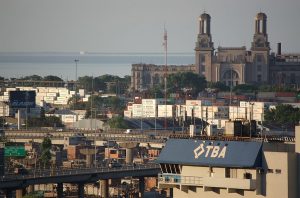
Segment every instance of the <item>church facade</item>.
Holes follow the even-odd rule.
[[[255,31],[250,51],[247,51],[246,46],[236,47],[218,47],[216,52],[215,50],[210,29],[211,25],[211,18],[209,14],[204,13],[199,18],[199,33],[197,39],[195,50],[195,62],[196,72],[205,76],[207,81],[214,82],[220,81],[229,86],[235,86],[239,84],[252,83],[268,83],[269,79],[269,62],[270,46],[268,41],[267,26],[267,16],[263,13],[258,13],[255,18]]]
[[[195,48],[195,65],[183,66],[167,66],[167,69],[163,66],[139,64],[132,65],[132,73],[131,88],[134,90],[140,90],[150,88],[157,83],[163,83],[164,75],[179,72],[185,72],[190,71],[204,76],[208,82],[222,82],[228,86],[235,86],[239,84],[260,84],[285,85],[292,85],[298,88],[300,87],[300,54],[281,54],[281,43],[278,44],[277,53],[270,53],[271,49],[268,39],[267,26],[267,17],[265,13],[258,13],[255,17],[255,25],[253,39],[249,51],[245,46],[235,47],[219,47],[215,49],[211,31],[211,18],[209,14],[203,13],[199,18],[199,34],[198,32]]]

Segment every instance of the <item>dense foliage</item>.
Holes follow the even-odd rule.
[[[266,122],[275,126],[289,128],[293,128],[296,126],[295,125],[299,124],[300,118],[300,110],[299,108],[295,108],[290,105],[287,105],[281,104],[277,106],[276,105],[276,109],[267,110],[265,114],[265,120]]]
[[[116,116],[112,118],[108,121],[108,123],[111,129],[112,128],[124,129],[128,128],[128,126],[126,122],[124,120],[122,116]]]
[[[207,82],[207,88],[214,89],[218,91],[230,91],[230,87],[221,82]]]
[[[168,92],[179,93],[184,94],[188,93],[195,97],[196,96],[197,96],[199,92],[203,91],[206,87],[207,83],[204,77],[194,73],[190,72],[185,72],[183,73],[177,73],[169,75],[167,79],[167,84]]]
[[[86,118],[88,118],[90,117],[91,107],[93,107],[93,114],[96,114],[98,118],[98,115],[105,111],[108,111],[119,114],[123,114],[122,113],[125,107],[125,101],[123,100],[119,97],[114,96],[108,97],[104,97],[93,95],[90,97],[88,102],[81,102],[77,101],[76,103],[72,102],[75,100],[72,98],[70,100],[70,109],[74,109],[87,110]]]
[[[39,158],[42,163],[43,163],[44,167],[50,164],[51,156],[50,150],[52,146],[52,143],[50,138],[49,137],[45,137],[43,140],[43,141],[41,145],[41,154],[40,158]]]
[[[50,117],[46,117],[34,118],[29,117],[27,121],[28,127],[62,127],[63,125],[61,119],[59,117],[51,116]]]
[[[118,76],[110,75],[104,75],[93,78],[95,77],[87,76],[79,77],[78,81],[79,83],[80,88],[84,88],[88,91],[93,91],[93,90],[98,92],[109,93],[124,94],[128,89],[130,85],[131,80],[131,76],[126,76],[122,78]]]

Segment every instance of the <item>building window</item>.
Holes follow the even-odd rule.
[[[225,178],[237,178],[237,169],[233,168],[225,168]]]
[[[205,65],[203,64],[201,64],[201,71],[204,72],[205,72]]]
[[[277,174],[281,174],[281,169],[275,169],[275,173]]]
[[[257,54],[256,57],[256,62],[260,62],[259,63],[263,62],[263,55],[259,54]]]
[[[260,73],[258,76],[257,74],[257,81],[260,82],[262,81]]]
[[[213,167],[209,167],[209,176],[212,177],[213,177],[213,172],[214,174],[213,170]]]
[[[273,169],[268,169],[267,172],[269,173],[273,173]]]
[[[230,168],[225,168],[225,178],[230,178]]]
[[[252,174],[250,173],[244,173],[244,179],[252,179]]]
[[[257,65],[257,71],[262,71],[262,66],[261,65]]]
[[[296,82],[295,73],[292,73],[290,77],[290,82],[293,84],[297,83]]]

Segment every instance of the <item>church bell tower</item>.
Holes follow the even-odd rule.
[[[211,22],[211,18],[209,14],[205,13],[203,13],[199,18],[199,32],[197,38],[195,50],[195,59],[196,72],[201,75],[204,75],[207,81],[212,81],[212,59],[214,50],[211,33],[211,25],[210,27]]]

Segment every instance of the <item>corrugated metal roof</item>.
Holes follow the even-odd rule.
[[[166,144],[157,160],[158,163],[178,164],[187,165],[203,166],[220,167],[252,168],[261,167],[262,160],[262,156],[261,152],[262,142],[250,142],[228,141],[194,140],[196,139],[169,139]]]

